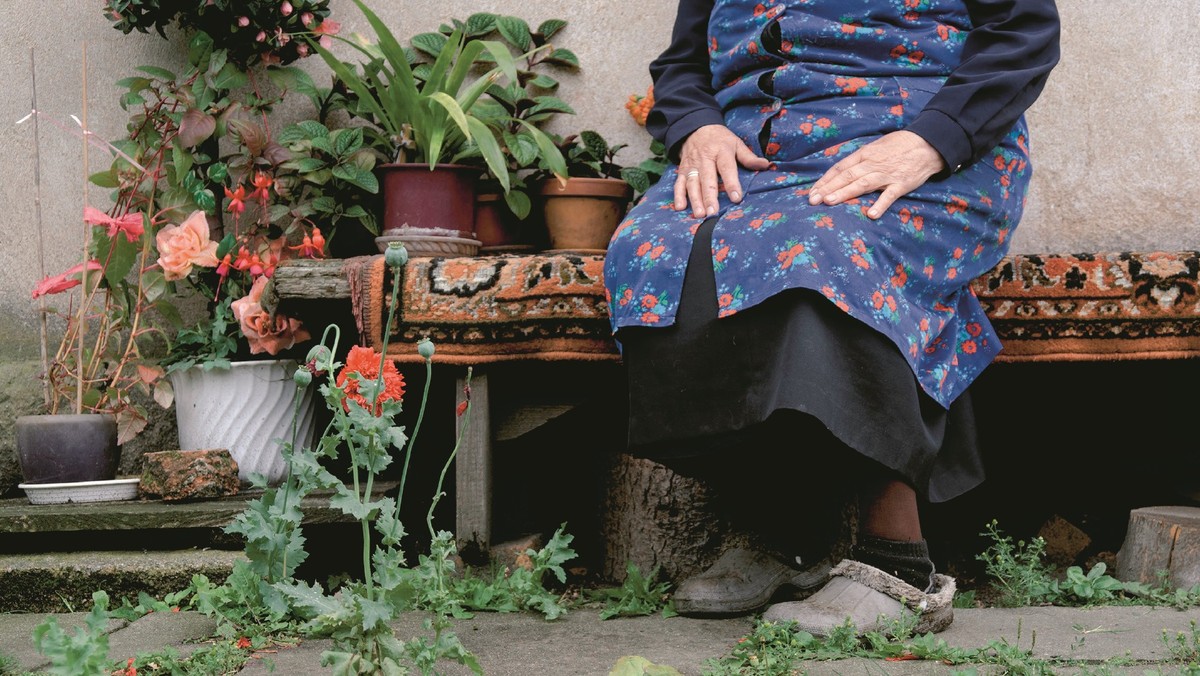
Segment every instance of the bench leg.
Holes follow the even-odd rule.
[[[492,449],[491,416],[487,375],[475,366],[471,380],[471,405],[469,414],[464,418],[456,418],[456,432],[462,435],[462,443],[456,458],[456,533],[459,550],[466,558],[486,558],[490,546],[492,509]],[[467,399],[464,390],[466,379],[465,374],[458,377],[456,390],[458,403]]]

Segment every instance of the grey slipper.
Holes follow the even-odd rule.
[[[763,552],[735,548],[724,552],[710,568],[680,584],[673,596],[675,610],[683,616],[713,616],[744,614],[762,610],[779,592],[791,593],[794,598],[807,594],[821,587],[828,579],[831,562],[827,560],[802,569],[793,568],[772,556]]]
[[[825,636],[848,619],[853,622],[859,634],[875,631],[887,633],[893,621],[899,619],[905,609],[918,615],[915,633],[940,632],[953,622],[952,600],[957,586],[953,577],[934,574],[934,586],[930,592],[922,591],[904,581],[867,564],[851,560],[843,560],[830,571],[831,578],[824,587],[803,601],[787,602],[772,605],[763,613],[763,620],[775,622],[796,622],[795,629],[817,636]]]

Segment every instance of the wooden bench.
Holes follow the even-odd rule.
[[[437,345],[434,363],[458,367],[460,399],[467,366],[473,369],[471,394],[474,405],[457,461],[456,532],[461,546],[487,551],[491,542],[493,447],[497,441],[515,438],[566,412],[576,403],[567,392],[554,392],[538,401],[515,402],[512,392],[521,388],[505,388],[504,402],[496,402],[491,394],[507,383],[493,382],[499,364],[543,362],[597,369],[617,368],[620,359],[610,335],[602,282],[603,256],[530,254],[455,258],[412,258],[401,277],[401,300],[389,350],[400,362],[420,363],[412,344],[427,336]],[[1008,363],[1190,358],[1200,355],[1200,251],[1172,252],[1011,255],[972,284],[1005,347],[996,361]],[[360,336],[378,348],[386,315],[382,289],[391,289],[392,277],[379,255],[354,259],[288,262],[277,269],[267,299],[268,306],[303,319],[305,305],[320,300],[351,301]]]

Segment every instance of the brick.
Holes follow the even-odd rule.
[[[211,499],[237,494],[239,489],[238,466],[226,448],[204,450],[186,451],[178,450],[149,453],[144,455],[144,466],[139,488],[140,496],[147,498],[158,498],[168,502]]]

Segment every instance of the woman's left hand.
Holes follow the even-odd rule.
[[[923,184],[932,176],[946,167],[940,154],[920,136],[910,131],[900,130],[886,135],[862,147],[830,168],[810,189],[810,204],[836,205],[872,192],[883,191],[867,212],[871,219],[879,219],[895,201]]]

